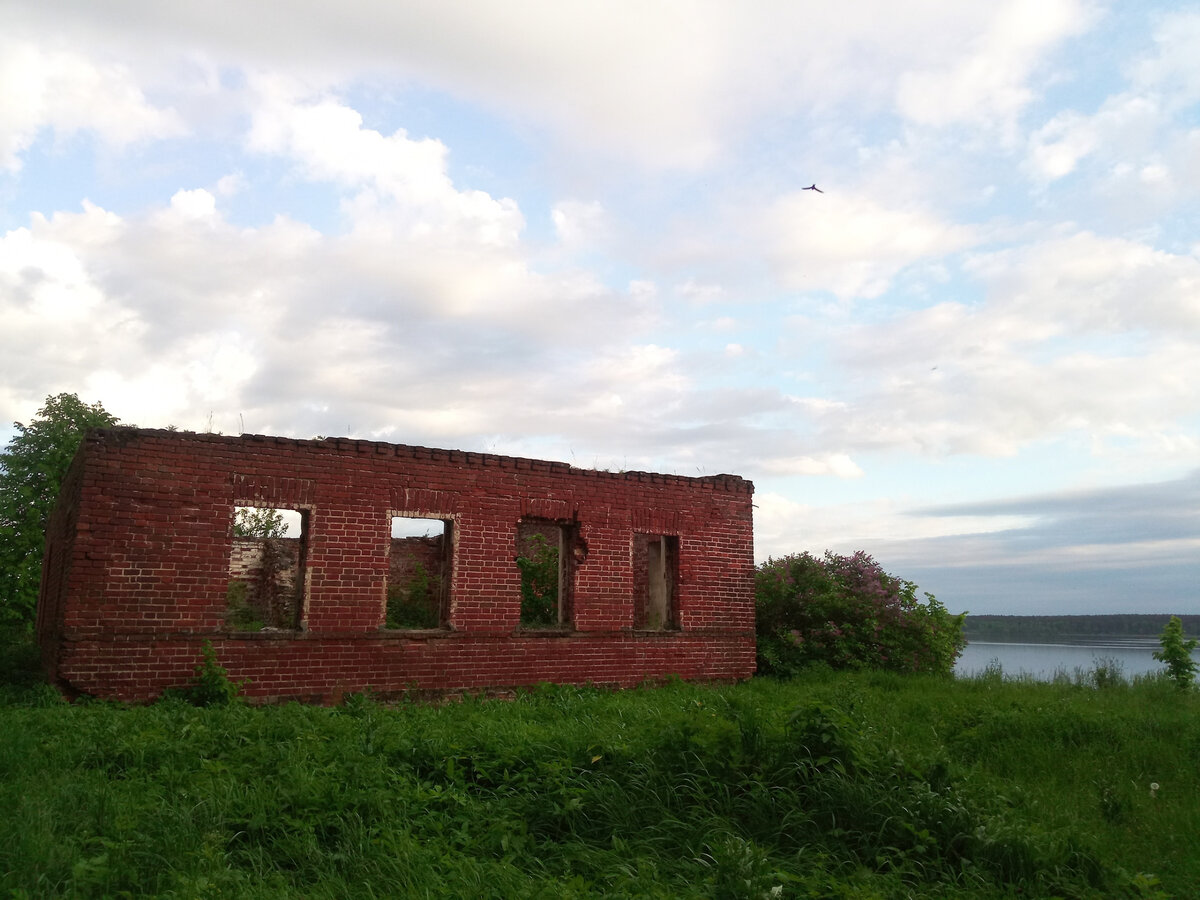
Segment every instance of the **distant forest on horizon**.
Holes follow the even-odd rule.
[[[1158,637],[1173,613],[1155,614],[1052,615],[1042,616],[1020,615],[968,615],[965,621],[964,634],[968,641],[1050,641],[1058,638],[1099,636]],[[1180,615],[1185,635],[1200,635],[1200,615]]]

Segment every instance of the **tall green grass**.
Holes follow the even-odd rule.
[[[1200,822],[1195,761],[1200,748],[1198,698],[1161,683],[1111,680],[1100,690],[1081,680],[1044,684],[1009,682],[998,674],[960,682],[887,674],[814,672],[799,680],[710,687],[678,683],[624,692],[547,686],[506,700],[465,699],[440,705],[384,705],[356,696],[337,709],[233,704],[196,708],[175,699],[139,709],[104,703],[63,704],[43,685],[9,690],[0,718],[0,897],[834,897],[1191,896],[1200,868],[1191,847]]]

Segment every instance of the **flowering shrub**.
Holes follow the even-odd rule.
[[[916,584],[888,575],[870,555],[860,551],[849,557],[827,552],[822,559],[805,552],[765,561],[756,571],[758,672],[788,676],[816,662],[835,668],[876,669],[949,675],[966,642],[961,631],[966,614],[952,615],[928,592],[918,601]]]

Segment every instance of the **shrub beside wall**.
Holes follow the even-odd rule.
[[[756,570],[757,658],[759,673],[789,676],[816,662],[838,669],[880,669],[908,672],[949,674],[965,643],[963,624],[966,614],[952,615],[930,593],[918,600],[916,584],[889,575],[869,554],[860,551],[849,557],[827,552],[822,559],[806,552],[768,560]]]

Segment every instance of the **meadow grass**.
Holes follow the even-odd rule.
[[[762,679],[731,686],[671,684],[621,692],[544,686],[507,700],[468,698],[439,705],[381,704],[357,695],[338,708],[230,704],[197,708],[175,699],[139,708],[96,702],[65,704],[44,684],[10,684],[0,701],[0,897],[841,897],[1188,897],[1200,879],[1200,860],[1192,850],[1200,821],[1195,760],[1200,752],[1200,698],[1159,680],[1106,679],[1100,689],[1085,677],[1038,683],[1007,680],[996,671],[968,681],[815,670],[789,683]]]

